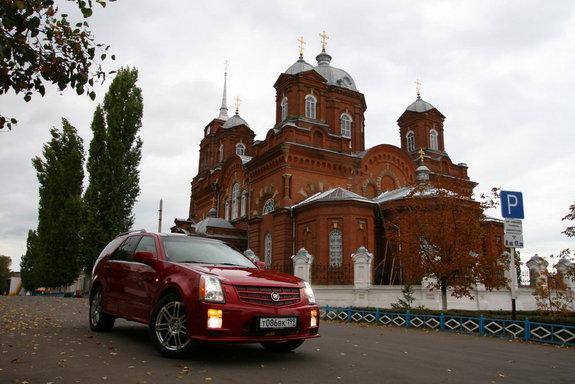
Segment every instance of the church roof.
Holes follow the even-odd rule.
[[[244,164],[248,162],[253,158],[252,156],[242,155],[238,155],[238,158],[239,156],[243,164]]]
[[[308,204],[313,202],[328,201],[340,201],[344,200],[355,201],[371,202],[373,201],[355,193],[347,190],[340,187],[336,187],[327,191],[319,192],[297,204],[292,207],[295,207]]]
[[[244,125],[249,128],[249,125],[243,118],[242,119],[236,111],[236,114],[227,120],[222,126],[222,128],[231,128],[237,126]]]
[[[416,100],[416,101],[407,107],[406,111],[419,112],[426,112],[432,109],[435,109],[435,107],[429,103],[420,98],[419,94]]]
[[[389,191],[384,192],[377,196],[373,201],[379,204],[384,202],[403,199],[411,193],[414,188],[412,185],[408,187],[404,187]]]
[[[328,81],[326,82],[330,85],[334,85],[352,90],[357,91],[355,83],[352,77],[345,71],[341,69],[334,67],[330,65],[331,59],[332,57],[323,50],[320,54],[316,56],[318,62],[318,66],[313,69]]]
[[[285,71],[286,74],[290,74],[291,75],[307,71],[312,70],[315,68],[313,66],[305,61],[301,55],[300,58]]]
[[[224,219],[218,217],[210,216],[200,221],[194,225],[196,232],[202,234],[206,234],[209,227],[215,228],[236,229],[231,223]]]

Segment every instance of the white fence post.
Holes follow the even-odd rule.
[[[364,289],[369,289],[371,286],[371,267],[373,259],[373,254],[368,252],[368,251],[365,247],[361,246],[352,256],[354,264],[354,284],[355,288]]]
[[[301,248],[296,254],[292,256],[292,260],[294,269],[294,276],[298,277],[307,281],[311,283],[311,267],[313,260],[313,256],[305,248]]]

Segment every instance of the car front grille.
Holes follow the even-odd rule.
[[[249,286],[236,286],[237,292],[241,301],[253,304],[269,306],[285,306],[297,303],[300,301],[300,288],[271,287]]]

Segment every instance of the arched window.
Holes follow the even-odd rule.
[[[408,151],[412,151],[415,150],[415,136],[413,132],[411,131],[409,132],[408,132],[406,137],[407,139],[407,149]]]
[[[269,232],[265,234],[264,245],[264,260],[266,268],[270,268],[271,267],[272,259],[272,237],[270,233]]]
[[[286,119],[288,115],[288,101],[287,97],[284,97],[281,102],[281,119],[282,121],[286,120]]]
[[[316,117],[316,107],[317,99],[312,95],[307,95],[305,99],[305,109],[306,107],[305,113],[305,117],[308,118],[315,119]]]
[[[240,216],[242,217],[246,216],[247,200],[247,191],[243,191],[241,197],[241,209]]]
[[[341,136],[348,138],[351,138],[351,127],[352,119],[350,115],[346,113],[345,113],[343,114],[342,114],[340,119],[341,127]]]
[[[430,132],[430,148],[434,150],[438,150],[438,132],[434,129],[433,128]]]
[[[271,198],[265,202],[262,212],[263,215],[273,212],[275,209],[275,203],[273,199]]]
[[[239,205],[240,199],[240,187],[238,183],[235,183],[232,188],[232,209],[231,218],[232,220],[237,218],[238,216]]]
[[[242,143],[237,143],[236,146],[236,155],[245,155],[245,150],[246,148],[244,144]]]
[[[342,255],[343,254],[342,249],[342,233],[339,229],[335,229],[330,232],[329,237],[329,265],[332,267],[338,267],[342,265],[343,258]]]
[[[219,162],[222,162],[223,160],[224,151],[224,147],[223,144],[220,144],[219,149]]]

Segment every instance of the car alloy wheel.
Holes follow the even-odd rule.
[[[112,329],[115,321],[115,317],[104,312],[103,301],[103,296],[101,288],[97,288],[93,293],[90,298],[89,321],[90,327],[93,331],[100,332],[108,331]]]
[[[187,352],[191,347],[192,341],[188,338],[186,322],[186,317],[183,300],[176,294],[171,294],[161,299],[155,309],[150,324],[150,329],[152,340],[159,352],[166,356],[171,357],[179,356]]]

